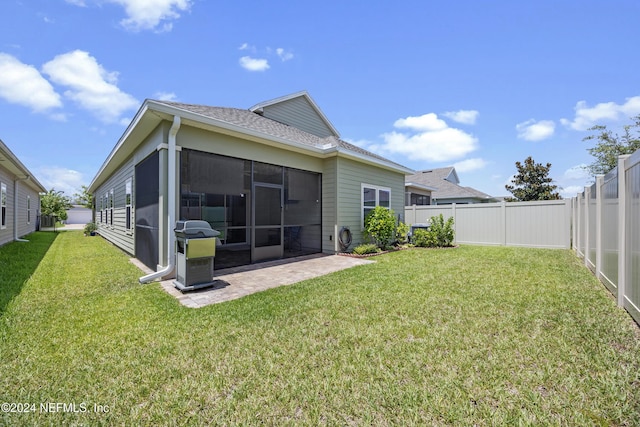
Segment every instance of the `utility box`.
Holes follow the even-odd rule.
[[[176,278],[174,286],[183,292],[213,286],[214,261],[217,238],[221,233],[212,229],[208,222],[199,220],[188,220],[184,221],[177,221],[174,231],[176,240]]]

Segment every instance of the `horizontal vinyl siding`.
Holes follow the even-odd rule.
[[[388,187],[391,191],[391,197],[390,204],[396,215],[404,216],[404,187],[405,179],[403,174],[396,173],[353,161],[348,159],[338,158],[338,227],[348,226],[352,233],[352,242],[351,249],[364,241],[362,230],[362,184],[367,184],[379,187]]]
[[[36,230],[37,216],[39,213],[40,202],[38,193],[30,188],[25,186],[22,182],[18,182],[18,213],[17,217],[18,231],[18,237],[21,237],[33,232]],[[27,197],[28,195],[30,197],[31,211],[30,219],[29,221]]]
[[[98,224],[99,234],[129,254],[134,254],[135,249],[134,240],[135,211],[133,208],[135,195],[133,192],[135,185],[133,181],[134,177],[134,163],[132,158],[123,165],[107,180],[98,189],[95,195],[96,199],[96,221]],[[100,221],[100,214],[101,200],[112,188],[114,192],[113,224],[109,224],[109,211],[108,207],[103,210],[103,214],[106,220]],[[131,179],[132,185],[132,208],[131,229],[126,230],[126,180]]]
[[[264,111],[263,116],[268,118],[297,128],[320,137],[327,137],[333,134],[331,130],[317,113],[308,100],[303,97],[298,97],[272,105],[264,107]]]
[[[14,194],[14,184],[13,184],[15,177],[13,174],[2,167],[0,167],[0,182],[5,184],[7,192],[6,207],[6,229],[0,229],[0,246],[13,240],[14,235],[13,230],[13,226],[14,210],[13,206]]]
[[[322,250],[326,253],[334,253],[336,250],[336,213],[337,207],[336,203],[337,187],[337,158],[326,159],[322,178]],[[337,232],[341,231],[338,228]]]

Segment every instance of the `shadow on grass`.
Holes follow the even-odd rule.
[[[0,316],[4,315],[7,307],[11,300],[19,294],[27,281],[35,271],[59,233],[41,232],[36,232],[24,237],[30,242],[12,242],[0,247]]]

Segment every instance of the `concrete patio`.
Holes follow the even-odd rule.
[[[159,282],[166,292],[175,297],[185,306],[192,308],[198,308],[213,304],[225,302],[258,292],[280,286],[293,284],[298,282],[345,269],[374,262],[369,260],[344,256],[317,254],[308,256],[272,261],[215,271],[216,286],[210,288],[183,293],[176,289],[172,279]],[[132,259],[133,263],[146,273],[152,272],[136,260]]]

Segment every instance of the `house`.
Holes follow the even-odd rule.
[[[38,229],[38,223],[40,207],[40,194],[47,191],[42,185],[0,139],[0,204],[1,208],[0,231],[0,245],[19,240],[24,236]]]
[[[67,213],[67,218],[64,222],[67,224],[86,224],[92,221],[92,209],[87,208],[82,205],[72,205],[72,207],[66,211]]]
[[[405,188],[406,194],[407,206],[416,205],[439,205],[456,203],[459,204],[482,203],[495,202],[499,200],[474,188],[461,186],[457,173],[454,167],[441,168],[418,171],[413,174],[406,177],[406,183]]]
[[[215,107],[154,100],[145,101],[89,186],[95,201],[95,215],[100,234],[158,273],[147,279],[168,275],[173,268],[175,221],[193,219],[204,220],[221,233],[215,259],[216,269],[314,253],[334,254],[343,250],[349,234],[354,245],[362,240],[363,216],[376,205],[388,207],[401,214],[404,209],[404,179],[412,170],[341,140],[337,131],[307,92],[303,91],[255,105],[249,109]]]

